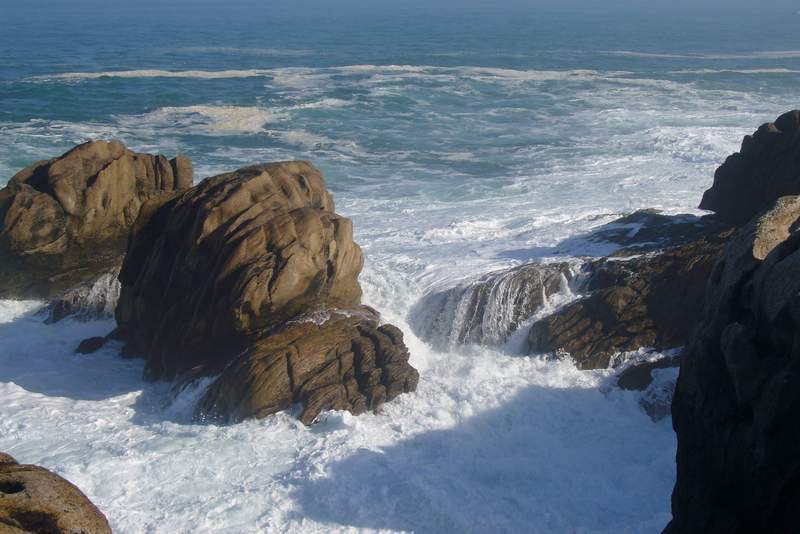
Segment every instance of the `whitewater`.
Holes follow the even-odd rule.
[[[45,21],[25,17],[23,7],[0,40],[0,102],[0,176],[4,182],[26,164],[56,155],[87,139],[120,139],[133,150],[190,156],[198,179],[259,162],[308,158],[323,171],[339,212],[352,220],[367,262],[360,277],[365,302],[402,329],[420,380],[417,392],[399,396],[374,414],[327,413],[314,427],[302,426],[291,412],[233,425],[196,424],[190,415],[207,382],[176,391],[169,383],[143,381],[143,361],[121,358],[114,342],[88,357],[73,353],[80,340],[112,331],[114,320],[45,324],[41,302],[0,301],[0,448],[22,462],[40,464],[72,481],[106,514],[115,532],[419,532],[646,533],[660,531],[669,520],[676,446],[669,416],[654,423],[638,405],[642,394],[615,389],[616,369],[578,371],[569,361],[524,354],[520,336],[494,346],[444,346],[419,337],[411,326],[416,305],[426,294],[530,261],[580,260],[609,252],[582,239],[591,230],[642,207],[671,213],[693,213],[716,168],[756,126],[796,106],[800,53],[790,22],[775,19],[775,49],[759,49],[724,31],[709,34],[706,26],[671,25],[660,35],[616,34],[588,19],[497,19],[480,42],[470,37],[484,20],[467,16],[419,21],[420,31],[408,34],[406,18],[382,19],[380,36],[346,20],[328,28],[325,18],[308,22],[313,30],[298,36],[279,18],[241,17],[237,31],[226,33],[202,12],[179,25],[171,15],[116,35],[100,23],[84,39],[66,40],[82,23],[62,12],[59,28],[30,33]],[[567,42],[553,38],[569,24],[582,28]],[[540,314],[575,296],[565,289]],[[116,17],[99,9],[90,16],[107,21]]]

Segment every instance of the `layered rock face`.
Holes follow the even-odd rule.
[[[91,281],[120,265],[129,233],[143,203],[152,198],[163,196],[189,187],[192,182],[192,165],[185,156],[167,160],[164,156],[135,153],[117,142],[94,141],[79,145],[58,158],[33,164],[16,174],[0,192],[0,298],[50,298],[69,288]]]
[[[391,325],[378,326],[378,314],[369,308],[346,310],[331,310],[300,317],[282,326],[278,331],[261,338],[230,364],[208,390],[197,407],[197,417],[234,422],[253,416],[264,416],[287,408],[295,402],[303,405],[300,421],[310,425],[323,410],[347,410],[356,415],[374,409],[402,393],[416,390],[418,374],[408,363],[408,352],[403,343],[402,331]]]
[[[45,469],[37,466],[19,464],[9,455],[0,452],[0,532],[12,534],[17,533],[78,534],[110,534],[111,530],[105,517],[79,489],[64,479]]]
[[[560,292],[564,292],[573,276],[572,267],[567,263],[540,264],[534,263],[498,272],[490,273],[477,280],[442,291],[428,294],[416,305],[412,315],[412,326],[420,337],[429,341],[439,348],[446,348],[463,344],[501,344],[533,314],[548,302],[548,298]]]
[[[678,475],[673,497],[673,520],[665,531],[670,533],[699,532],[713,533],[800,532],[800,458],[797,453],[800,448],[800,351],[800,233],[796,229],[800,220],[800,197],[780,198],[774,206],[742,228],[725,248],[724,255],[714,268],[706,295],[704,320],[685,351],[672,407],[674,427],[678,437]]]
[[[142,209],[119,277],[122,287],[116,314],[119,330],[116,335],[126,342],[126,352],[146,358],[146,375],[151,378],[194,378],[222,373],[201,404],[201,412],[210,417],[234,420],[273,413],[296,401],[305,404],[304,421],[310,421],[322,408],[347,408],[356,413],[377,406],[385,398],[416,388],[417,372],[407,363],[408,353],[397,330],[387,326],[378,328],[377,316],[359,307],[361,291],[357,278],[364,262],[360,248],[353,242],[351,221],[334,213],[334,205],[319,171],[307,162],[286,162],[249,167],[208,179],[181,195],[151,202]],[[354,361],[359,351],[375,354],[375,364]],[[313,319],[321,316],[331,317],[315,326]],[[359,383],[359,371],[370,375]]]
[[[739,152],[729,156],[724,164],[716,171],[712,187],[704,193],[700,208],[714,211],[723,220],[737,226],[745,224],[754,216],[781,196],[800,194],[800,110],[795,110],[782,115],[773,123],[764,124],[751,136],[746,136]]]
[[[581,369],[592,369],[608,367],[614,354],[649,347],[661,350],[676,347],[685,343],[695,323],[700,319],[705,286],[714,263],[730,231],[718,231],[718,226],[711,226],[712,233],[689,243],[659,251],[630,257],[611,257],[591,262],[585,268],[588,273],[587,281],[581,291],[589,294],[563,307],[533,324],[528,335],[530,353],[567,352]]]

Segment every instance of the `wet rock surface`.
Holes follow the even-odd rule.
[[[192,182],[192,169],[190,161],[182,156],[169,161],[165,156],[135,153],[118,142],[93,141],[77,146],[60,157],[36,163],[18,172],[0,192],[0,298],[45,299],[56,297],[63,291],[88,282],[121,264],[130,230],[143,203],[150,199],[165,196],[189,187]]]
[[[733,237],[713,271],[705,300],[704,319],[684,352],[672,408],[673,424],[678,437],[677,480],[672,499],[673,517],[666,533],[703,532],[713,533],[800,532],[800,519],[796,512],[800,503],[800,462],[796,453],[800,445],[800,431],[797,423],[800,412],[800,296],[800,233],[795,230],[800,214],[800,197],[781,198],[773,207],[751,221]],[[781,241],[776,236],[789,236]]]
[[[56,323],[68,317],[82,321],[113,318],[119,297],[121,287],[118,278],[119,270],[113,270],[98,277],[98,278],[69,289],[64,292],[50,302],[44,311],[46,315],[45,323]]]
[[[568,262],[555,263],[534,263],[485,275],[478,280],[467,282],[446,290],[428,294],[417,304],[412,312],[411,324],[418,336],[442,348],[466,344],[502,344],[533,314],[548,303],[548,299],[557,293],[565,291],[573,275],[572,267]]]
[[[737,226],[744,224],[780,197],[800,194],[800,110],[794,110],[780,116],[775,122],[762,125],[755,133],[744,138],[739,152],[728,157],[724,164],[717,169],[712,187],[706,191],[699,207],[716,212],[720,219]]]
[[[227,420],[266,416],[297,402],[304,404],[303,422],[311,422],[322,409],[338,408],[359,413],[416,386],[416,372],[408,363],[408,353],[398,329],[389,325],[379,326],[377,313],[369,312],[366,319],[359,305],[361,290],[357,279],[363,263],[362,251],[353,240],[351,221],[334,213],[333,201],[318,170],[308,163],[296,161],[249,167],[208,179],[186,192],[163,202],[153,202],[143,207],[120,274],[122,289],[116,316],[119,328],[114,336],[126,342],[125,354],[145,357],[148,378],[189,379],[220,374],[198,409],[198,416]],[[360,365],[371,373],[369,380],[359,383],[353,361],[358,347],[367,344],[377,363]]]
[[[580,291],[588,294],[533,324],[528,335],[530,353],[550,353],[569,354],[580,369],[608,368],[614,354],[648,347],[660,350],[676,347],[685,343],[693,327],[701,317],[703,295],[712,268],[731,230],[711,234],[688,243],[663,250],[630,257],[614,257],[591,261],[584,268],[586,275],[584,284]]]
[[[19,464],[9,455],[0,452],[0,532],[6,533],[85,534],[110,534],[111,530],[105,517],[79,489],[63,478],[39,466]]]

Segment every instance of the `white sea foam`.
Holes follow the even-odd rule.
[[[791,59],[800,58],[800,51],[795,50],[773,51],[757,51],[742,53],[689,53],[681,54],[618,50],[601,51],[601,54],[632,57],[649,58],[676,59],[707,59],[711,60],[738,59],[765,59],[769,60],[782,59]]]
[[[0,349],[0,447],[21,461],[42,464],[76,483],[107,515],[115,532],[153,532],[226,531],[347,532],[363,530],[420,531],[438,524],[443,532],[461,532],[465,529],[544,532],[590,529],[595,532],[651,531],[665,525],[673,473],[675,443],[669,423],[652,424],[637,405],[638,395],[619,392],[602,393],[608,372],[580,372],[570,365],[485,351],[434,354],[405,329],[414,365],[423,371],[418,393],[399,397],[375,415],[352,416],[334,411],[313,428],[306,428],[287,414],[225,427],[191,423],[194,402],[207,383],[195,384],[175,396],[168,384],[141,381],[142,362],[118,358],[114,344],[89,357],[70,353],[80,338],[108,333],[112,322],[70,323],[47,326],[2,302]],[[625,514],[607,514],[608,508],[628,510]]]
[[[164,107],[140,116],[127,116],[117,118],[121,123],[127,125],[137,123],[153,126],[166,126],[183,130],[214,134],[249,133],[259,133],[267,125],[285,118],[284,114],[253,106],[221,106],[199,105],[182,107]]]
[[[800,70],[784,68],[754,68],[752,69],[686,69],[670,71],[670,74],[687,74],[694,75],[717,74],[742,74],[753,75],[776,74],[800,74]]]

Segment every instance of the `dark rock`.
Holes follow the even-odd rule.
[[[104,274],[98,278],[67,290],[55,299],[51,301],[45,310],[47,317],[44,322],[51,324],[69,317],[82,321],[113,318],[120,291],[120,284],[118,280],[118,269]]]
[[[21,465],[8,455],[0,453],[0,531],[6,533],[87,534],[110,534],[111,530],[105,517],[79,489],[61,477],[43,468],[32,465]]]
[[[728,157],[724,164],[716,170],[712,187],[705,192],[699,208],[716,212],[720,219],[734,225],[743,225],[758,213],[770,206],[778,197],[800,194],[800,111],[796,110],[784,114],[773,123],[764,124],[752,135],[744,138],[740,151]]]
[[[547,303],[548,297],[565,290],[573,275],[570,263],[532,263],[518,267],[488,274],[476,280],[442,291],[428,294],[416,304],[411,315],[411,326],[420,337],[441,348],[464,344],[501,344],[541,307]]]
[[[622,217],[595,230],[587,237],[587,241],[611,243],[623,248],[612,255],[630,255],[636,252],[645,252],[661,250],[682,245],[725,230],[730,227],[713,216],[700,217],[688,214],[667,215],[653,209],[643,209]]]
[[[120,265],[130,230],[142,205],[146,200],[186,188],[192,180],[191,163],[185,158],[168,161],[165,157],[132,152],[117,142],[94,141],[80,145],[58,158],[37,163],[17,173],[0,192],[0,298],[26,298],[49,299],[68,289],[90,281]]]
[[[715,533],[800,532],[800,516],[796,515],[800,501],[800,425],[800,233],[794,230],[800,217],[800,197],[781,198],[771,209],[752,220],[731,239],[712,274],[705,298],[704,318],[684,352],[672,408],[673,424],[678,437],[677,478],[672,500],[673,519],[665,531],[669,533],[698,532]],[[779,243],[777,236],[789,236]]]
[[[90,354],[95,352],[102,348],[109,340],[105,337],[92,337],[81,341],[81,342],[76,349],[75,352],[81,354]]]
[[[645,347],[662,350],[683,345],[701,316],[703,295],[712,267],[731,231],[723,231],[665,251],[626,258],[607,258],[591,262],[585,267],[589,274],[584,289],[589,295],[560,308],[553,314],[534,323],[528,335],[529,353],[568,353],[580,369],[608,368],[614,353],[632,351]]]
[[[357,278],[363,263],[362,252],[352,238],[352,222],[334,213],[334,205],[320,172],[307,162],[286,162],[246,168],[208,179],[184,193],[168,200],[151,202],[142,208],[120,275],[122,290],[116,314],[119,329],[115,336],[125,341],[125,353],[145,357],[147,378],[191,379],[223,373],[204,398],[197,415],[233,421],[253,416],[262,417],[300,401],[306,408],[301,420],[308,423],[323,409],[348,409],[357,413],[416,387],[416,371],[407,363],[408,355],[399,329],[379,325],[376,313],[365,319],[358,305],[362,293]],[[355,355],[374,360],[364,384],[359,384],[351,362]]]
[[[656,369],[661,369],[680,366],[680,359],[677,357],[667,357],[656,360],[637,363],[630,366],[620,374],[617,381],[617,385],[620,389],[644,391],[652,384],[653,380],[652,371]]]

